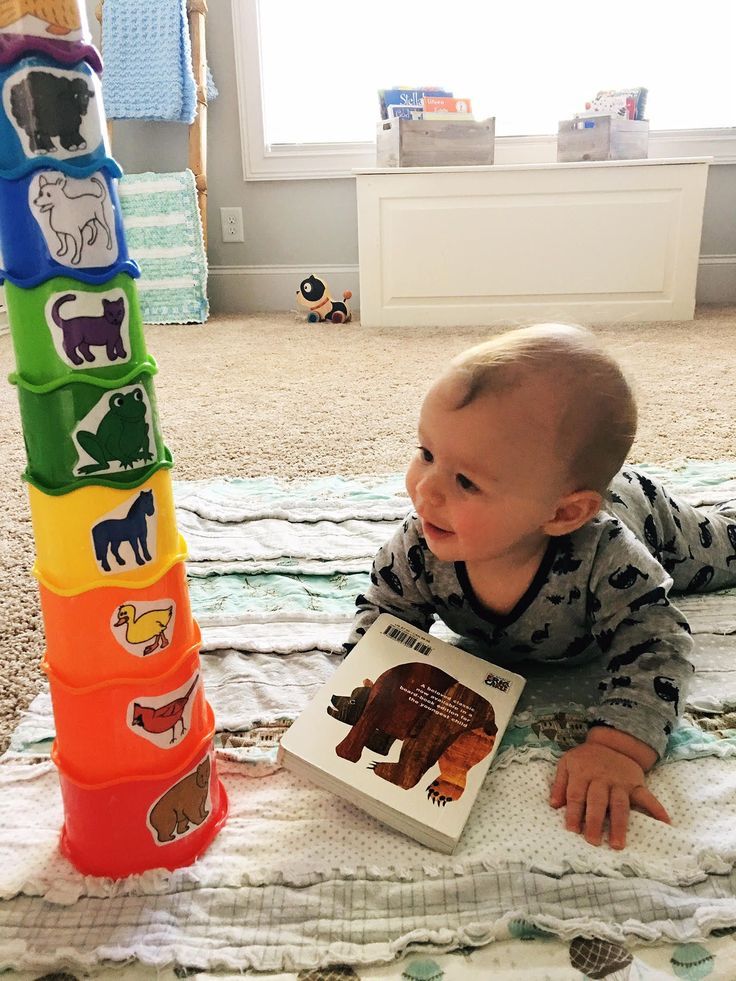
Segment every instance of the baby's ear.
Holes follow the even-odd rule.
[[[559,500],[555,516],[542,527],[543,532],[553,537],[571,533],[584,525],[598,513],[602,504],[602,495],[598,492],[590,490],[583,490],[570,493]]]

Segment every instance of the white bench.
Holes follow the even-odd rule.
[[[442,168],[369,169],[356,171],[360,268],[360,317],[364,326],[449,326],[524,323],[534,320],[595,321],[689,320],[693,315],[709,157],[674,159]]]

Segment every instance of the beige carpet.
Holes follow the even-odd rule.
[[[220,317],[203,326],[148,327],[148,347],[162,366],[156,384],[163,434],[175,457],[175,479],[268,475],[288,478],[334,474],[377,474],[402,470],[413,446],[419,398],[429,379],[458,351],[498,331],[485,329],[365,329],[358,325],[307,325],[300,315]],[[694,322],[597,326],[595,330],[633,376],[639,396],[640,431],[631,456],[634,462],[665,463],[685,457],[703,460],[736,459],[736,308],[701,308]],[[33,549],[26,493],[19,477],[25,463],[15,389],[0,384],[0,450],[2,454],[0,532],[0,749],[4,750],[20,714],[44,681],[39,666],[44,644],[35,583],[30,577]],[[0,363],[9,371],[15,365],[9,336],[0,338]]]

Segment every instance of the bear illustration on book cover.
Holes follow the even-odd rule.
[[[377,762],[370,767],[376,775],[404,789],[412,789],[430,769],[439,764],[440,774],[426,789],[428,798],[441,806],[460,798],[465,788],[469,770],[487,756],[493,748],[497,733],[494,709],[488,700],[433,664],[412,661],[390,667],[373,682],[368,678],[348,696],[332,695],[327,711],[330,716],[350,726],[350,731],[334,750],[339,757],[357,763],[365,749],[386,757],[396,739],[403,741],[397,762]]]

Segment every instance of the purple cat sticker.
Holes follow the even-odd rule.
[[[78,292],[57,293],[51,296],[46,307],[46,317],[58,355],[73,368],[92,368],[124,363],[130,360],[128,302],[125,294],[120,288],[102,293]]]

